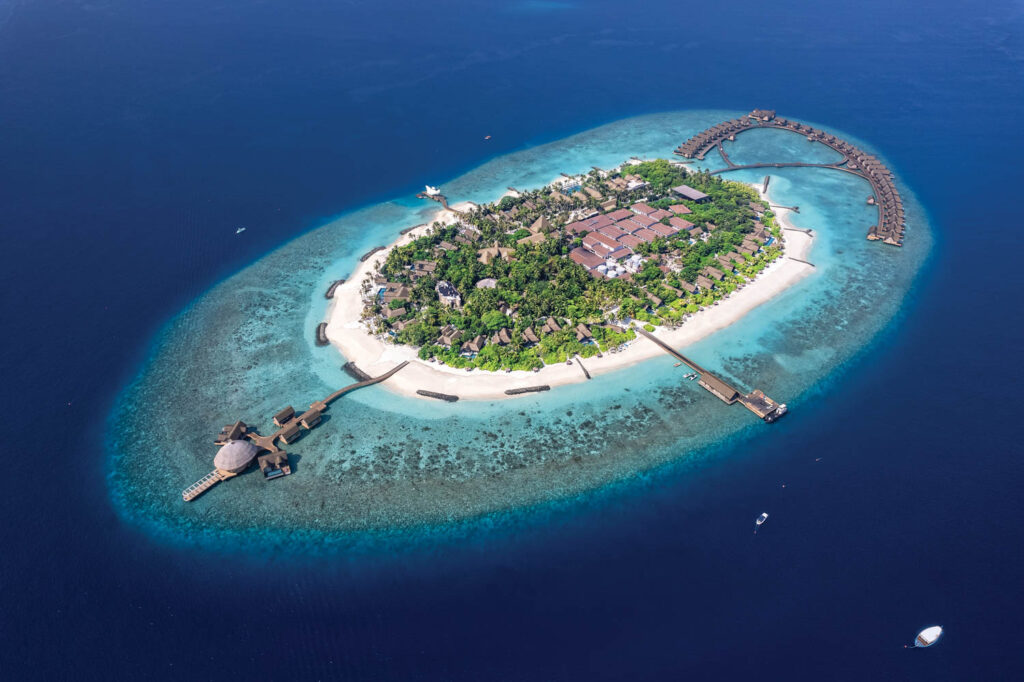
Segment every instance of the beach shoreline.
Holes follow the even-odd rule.
[[[359,265],[346,282],[336,289],[327,314],[326,337],[343,357],[371,376],[381,375],[402,361],[409,361],[406,367],[380,386],[403,396],[431,399],[416,393],[421,390],[458,396],[460,400],[493,400],[520,397],[506,394],[506,390],[546,385],[552,388],[588,380],[577,363],[546,365],[538,371],[489,372],[477,369],[470,371],[420,360],[415,348],[390,343],[370,334],[360,320],[364,306],[360,293],[363,280],[385,259],[392,249],[424,235],[434,222],[455,216],[452,212],[440,209],[426,224],[408,232]],[[738,321],[751,311],[794,285],[813,270],[813,266],[792,259],[806,260],[814,241],[813,235],[793,230],[789,209],[773,209],[782,232],[783,253],[748,284],[717,303],[694,314],[677,329],[657,327],[654,335],[674,348],[683,349]],[[639,335],[620,352],[586,359],[586,367],[592,377],[616,371],[665,354],[656,344]],[[763,199],[769,199],[759,186],[751,184]],[[456,211],[464,202],[452,206]]]

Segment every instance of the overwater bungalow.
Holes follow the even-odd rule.
[[[272,479],[291,474],[290,465],[286,451],[280,450],[275,452],[262,455],[257,458],[259,468],[266,479]]]
[[[320,423],[322,416],[321,410],[311,408],[301,415],[298,419],[300,424],[307,429],[311,429]]]

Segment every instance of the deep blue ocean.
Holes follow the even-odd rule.
[[[1022,387],[1021,152],[1024,147],[1024,8],[1020,2],[701,3],[689,2],[260,2],[0,2],[0,308],[5,322],[0,354],[5,429],[0,538],[0,679],[594,680],[731,679],[840,680],[1009,680],[1024,677],[1021,487],[1024,483],[1016,399]],[[727,442],[702,463],[562,506],[539,519],[390,552],[250,552],[168,543],[117,513],[108,484],[110,414],[170,320],[209,289],[288,242],[342,214],[454,178],[492,159],[627,117],[675,110],[756,108],[835,127],[880,149],[926,210],[935,244],[902,309],[866,352],[835,371],[818,397],[760,436]],[[939,647],[906,652],[916,631],[937,622],[947,629]],[[772,519],[756,537],[752,519],[767,508]]]

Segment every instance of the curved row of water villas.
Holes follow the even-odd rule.
[[[821,142],[843,155],[844,159],[833,166],[838,169],[844,169],[861,176],[868,180],[877,196],[875,203],[879,209],[879,222],[868,230],[867,240],[880,240],[887,244],[901,246],[905,230],[905,214],[902,200],[895,185],[892,172],[873,155],[867,153],[846,141],[831,134],[799,122],[776,117],[774,110],[755,110],[746,116],[720,123],[692,137],[677,148],[676,153],[685,157],[703,160],[708,152],[725,139],[734,140],[737,134],[755,128],[771,128],[787,130],[804,135],[811,141]]]

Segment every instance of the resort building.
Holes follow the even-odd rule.
[[[705,203],[710,201],[710,196],[687,185],[683,184],[672,188],[672,191],[686,199],[691,200],[697,203]]]
[[[494,246],[485,248],[478,251],[478,259],[482,264],[487,265],[491,263],[495,258],[510,261],[514,252],[513,248],[501,247],[496,241]]]
[[[544,324],[541,328],[541,333],[548,334],[556,332],[561,331],[561,327],[557,321],[552,317],[548,317]]]
[[[438,282],[435,288],[440,302],[445,305],[450,307],[457,308],[461,307],[462,300],[460,295],[453,285],[443,280]]]
[[[410,268],[410,276],[415,281],[425,276],[432,275],[437,267],[436,261],[415,261]]]
[[[322,414],[319,409],[311,408],[301,415],[298,419],[299,423],[306,429],[311,429],[321,422]]]
[[[436,343],[441,346],[450,347],[462,338],[463,332],[452,325],[448,325],[441,329],[441,333]]]
[[[290,405],[282,410],[273,417],[273,423],[280,428],[290,421],[291,421],[295,414],[294,410]]]
[[[593,270],[604,263],[604,259],[592,251],[579,247],[577,247],[570,252],[569,256],[573,261],[587,269],[588,271]]]
[[[290,474],[291,470],[286,451],[280,450],[274,452],[265,454],[258,457],[258,465],[265,478],[270,479]]]
[[[463,353],[477,353],[483,348],[486,343],[485,336],[479,335],[464,343],[461,349]]]
[[[721,271],[711,266],[707,266],[702,270],[702,274],[703,274],[710,279],[720,281],[725,278],[725,274]]]
[[[214,459],[214,466],[221,473],[234,475],[239,474],[251,465],[259,450],[257,446],[246,440],[231,440],[221,447]]]
[[[493,335],[491,342],[498,345],[507,345],[512,343],[513,339],[511,334],[507,328],[503,327]]]

